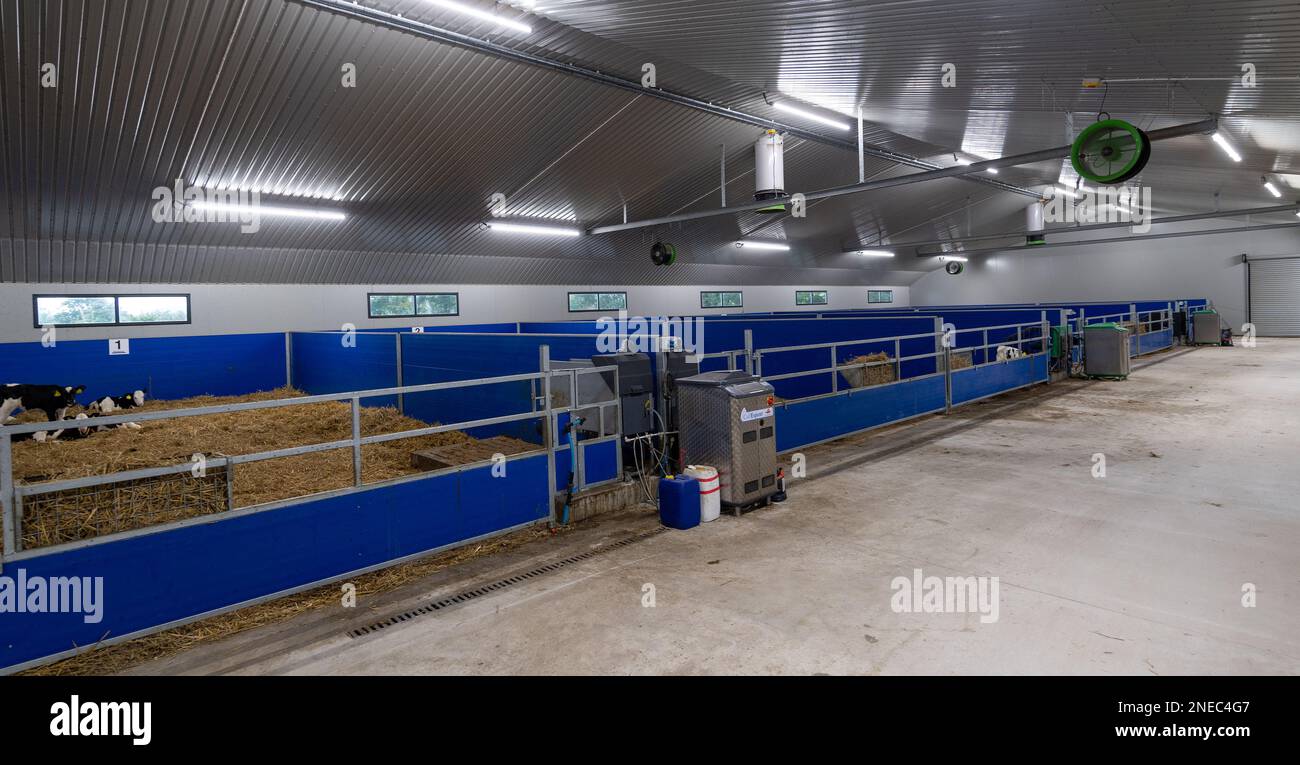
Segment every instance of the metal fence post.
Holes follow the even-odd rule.
[[[235,463],[231,461],[228,455],[222,455],[226,457],[225,470],[225,488],[227,511],[231,511],[235,509],[234,493],[235,467]]]
[[[397,387],[404,387],[403,361],[403,341],[404,335],[401,333],[395,333],[395,340],[396,382]],[[404,394],[400,392],[397,395],[397,406],[399,413],[405,414],[404,405]]]
[[[744,336],[745,358],[745,365],[744,369],[747,374],[755,374],[755,360],[754,358],[752,329],[744,329]]]
[[[362,457],[360,437],[360,398],[355,396],[351,398],[351,416],[352,428],[354,485],[358,487],[362,485]]]
[[[951,364],[951,356],[952,350],[951,345],[946,344],[943,348],[943,357],[945,397],[945,413],[951,413],[952,409],[952,387]]]
[[[284,332],[285,346],[285,364],[286,386],[293,387],[292,368],[292,332]]]
[[[831,358],[831,362],[832,392],[838,392],[837,346],[833,344],[829,347]]]
[[[12,445],[11,436],[7,434],[0,434],[0,511],[3,515],[3,552],[6,557],[17,552],[17,523],[15,517],[14,487],[12,467]]]
[[[895,337],[894,346],[894,354],[896,370],[896,381],[902,381],[901,370],[901,340]]]
[[[1046,311],[1042,312],[1041,329],[1041,351],[1044,357],[1044,381],[1050,382],[1051,378],[1051,349],[1049,333],[1049,324]]]
[[[540,345],[539,350],[539,366],[542,373],[542,386],[544,401],[544,418],[543,437],[546,443],[547,457],[547,483],[548,487],[547,498],[550,522],[553,526],[557,523],[555,503],[555,498],[557,489],[555,472],[556,466],[556,435],[554,430],[550,350],[549,345]],[[571,460],[576,459],[576,455],[571,455]]]

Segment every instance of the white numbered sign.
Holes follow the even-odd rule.
[[[129,355],[130,351],[129,344],[129,339],[109,339],[109,355]]]
[[[422,334],[425,330],[425,328],[421,326],[416,326],[411,329],[412,333]]]

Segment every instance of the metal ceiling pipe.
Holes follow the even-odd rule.
[[[1300,227],[1300,221],[1296,222],[1216,229],[1170,232],[1067,242],[1052,242],[1036,245],[993,247],[950,253],[936,253],[916,254],[916,258],[942,257],[952,255],[970,256],[995,253],[1027,251],[1037,252],[1047,248],[1089,246],[1103,244],[1192,236],[1207,236],[1258,231],[1296,227]]]
[[[981,173],[991,168],[995,169],[1064,158],[1069,155],[1072,146],[1067,145],[1048,149],[963,165],[959,165],[900,176],[804,193],[806,202],[939,179]],[[760,209],[769,206],[771,202],[756,202],[723,209],[712,209],[626,223],[592,227],[587,232],[594,235],[700,219]],[[1214,133],[1218,127],[1218,118],[1212,117],[1205,120],[1146,132],[1148,139],[1153,142],[1190,135]],[[1031,195],[1038,199],[1044,198],[1041,193],[1034,191]]]
[[[1264,207],[1216,211],[1163,217],[1150,219],[1151,225],[1155,225],[1198,220],[1279,213],[1293,213],[1300,212],[1300,204],[1289,204]],[[886,245],[895,248],[912,247],[916,248],[962,242],[1017,238],[1028,235],[1029,231],[1014,231],[993,234],[962,236],[943,239],[909,242],[896,242]],[[1132,227],[1133,222],[1111,222],[1052,228],[1046,228],[1041,232],[1046,235],[1055,235],[1106,229]],[[925,256],[936,255],[941,253],[926,253]]]
[[[799,138],[833,146],[920,169],[934,169],[942,167],[916,157],[882,147],[866,144],[859,149],[859,144],[756,115],[751,114],[657,88],[646,88],[638,82],[529,53],[392,14],[373,8],[340,0],[295,0],[304,5],[414,34],[432,40],[465,48],[633,92],[725,118],[763,128],[774,128]],[[1013,193],[1029,196],[1037,196],[1033,190],[985,177],[973,177],[965,179]]]

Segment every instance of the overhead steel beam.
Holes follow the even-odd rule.
[[[1287,228],[1300,227],[1300,220],[1296,222],[1216,229],[1169,232],[1066,242],[1053,242],[1037,245],[1024,245],[1004,247],[993,247],[949,253],[935,253],[917,254],[915,258],[930,258],[957,255],[964,257],[1003,252],[1034,252],[1049,248],[1090,246],[1094,245],[1193,236],[1208,236],[1269,230]]]
[[[562,73],[608,86],[618,88],[729,119],[764,128],[774,128],[799,138],[858,152],[858,142],[841,139],[821,133],[658,88],[647,88],[639,82],[515,49],[369,7],[340,0],[295,0],[304,5],[414,34],[428,39],[469,49],[506,59]],[[883,147],[866,144],[860,150],[867,155],[920,169],[934,169],[942,167],[916,157]],[[1028,196],[1038,196],[1033,190],[989,178],[973,177],[966,179],[1012,193]]]
[[[1300,211],[1300,205],[1289,204],[1264,207],[1218,211],[1152,218],[1148,221],[1153,225],[1209,219],[1246,216],[1288,212],[1293,213]],[[879,245],[897,248],[904,247],[921,247],[956,243],[961,242],[1019,238],[1028,235],[1030,231],[1017,231],[982,235],[962,236],[936,240],[893,242]],[[1047,235],[1056,235],[1107,229],[1129,227],[1136,224],[1132,222],[1112,222],[1051,228],[1038,232]]]
[[[958,165],[922,172],[803,193],[805,200],[810,201],[946,178],[959,177],[984,171],[1063,158],[1069,155],[1071,147],[1067,145],[1048,149],[963,165]],[[668,224],[756,210],[772,206],[773,199],[728,207],[724,209],[712,209],[626,223],[592,227],[588,232],[594,235]],[[1148,139],[1153,142],[1196,134],[1212,133],[1218,129],[1218,119],[1213,118],[1147,132]],[[1033,198],[1043,198],[1039,192],[1032,192]]]

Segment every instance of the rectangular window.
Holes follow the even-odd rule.
[[[627,309],[627,297],[625,292],[569,292],[568,297],[568,310],[572,312],[593,311],[615,311]]]
[[[418,316],[459,316],[458,293],[436,293],[432,294],[416,294],[416,308]]]
[[[188,321],[189,313],[189,298],[185,295],[141,295],[139,296],[121,296],[117,297],[118,307],[118,323],[125,324],[183,323]]]
[[[893,294],[892,290],[868,290],[868,304],[885,303],[893,303]]]
[[[368,298],[369,318],[408,318],[428,316],[459,316],[458,293],[369,293]]]
[[[129,325],[190,324],[190,296],[186,294],[139,294],[135,295],[34,295],[33,300],[35,327],[52,326],[106,326]]]
[[[700,308],[738,308],[743,307],[743,293],[738,291],[734,292],[728,291],[708,291],[700,293]]]
[[[828,305],[828,293],[825,289],[817,291],[796,291],[796,305],[800,306],[809,305]]]

